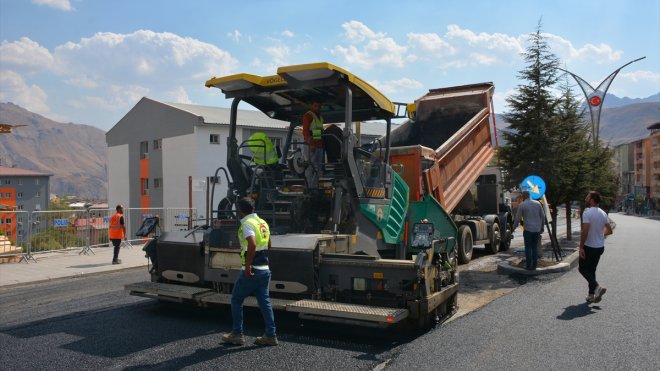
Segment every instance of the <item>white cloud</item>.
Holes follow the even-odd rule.
[[[269,57],[269,60],[267,64],[262,63],[261,67],[269,74],[273,73],[274,74],[279,66],[286,65],[288,64],[289,58],[291,53],[289,47],[277,40],[274,41],[278,44],[264,48],[264,50]]]
[[[510,64],[519,61],[520,55],[524,50],[523,42],[527,36],[515,37],[500,33],[495,33],[491,34],[483,32],[477,33],[471,30],[461,28],[457,25],[448,25],[444,39],[455,53],[451,57],[441,61],[442,68],[458,68],[477,65]]]
[[[167,94],[172,98],[170,99],[176,103],[192,104],[192,102],[189,97],[186,90],[183,86],[179,86],[172,90]]]
[[[568,63],[578,61],[582,61],[593,62],[598,64],[602,64],[620,60],[622,55],[622,51],[614,51],[611,46],[602,43],[598,45],[588,43],[581,47],[575,47],[572,42],[554,34],[544,33],[543,36],[546,40],[551,48],[553,53],[564,62]]]
[[[231,54],[211,44],[167,32],[159,33],[147,30],[139,30],[132,33],[124,34],[105,32],[60,45],[50,50],[27,38],[22,38],[13,42],[3,41],[0,45],[0,71],[3,75],[0,85],[2,100],[15,102],[35,112],[44,113],[48,111],[46,103],[47,94],[40,87],[26,83],[25,76],[39,74],[39,78],[44,77],[69,86],[63,89],[55,84],[62,105],[67,103],[75,107],[111,111],[125,111],[150,92],[153,98],[190,102],[187,92],[192,91],[204,92],[204,82],[209,78],[233,73],[239,63]]]
[[[351,21],[341,25],[345,32],[344,38],[350,44],[346,46],[338,45],[331,50],[331,53],[343,58],[347,63],[357,65],[366,69],[370,69],[377,65],[382,65],[392,67],[403,67],[408,47],[397,44],[394,39],[387,37],[385,33],[375,32],[359,21]]]
[[[70,11],[74,9],[72,8],[69,0],[32,0],[32,2],[39,5],[43,5],[57,9],[66,11]]]
[[[635,83],[643,82],[647,83],[656,84],[656,86],[660,86],[660,73],[656,72],[640,70],[638,71],[624,72],[620,72],[617,77],[620,79],[625,79]]]
[[[22,37],[18,41],[10,42],[3,40],[0,44],[0,63],[10,65],[14,68],[23,71],[50,70],[56,69],[55,59],[51,53],[45,47],[41,46],[36,42],[26,37]]]
[[[288,30],[283,30],[281,34],[286,37],[291,38],[295,36],[295,35],[292,31]]]
[[[402,79],[386,81],[387,82],[381,82],[377,80],[371,82],[373,86],[383,93],[388,94],[399,93],[405,90],[418,90],[423,88],[423,84],[416,80],[408,78],[402,78]]]
[[[88,78],[81,76],[82,77],[77,77],[67,80],[64,82],[70,85],[71,85],[88,89],[93,89],[97,87],[98,85],[96,82]]]
[[[438,35],[434,33],[408,33],[408,42],[411,48],[418,49],[424,52],[439,53],[447,55],[452,55],[456,53],[455,48],[446,41],[444,40]]]
[[[234,31],[227,33],[227,37],[234,41],[235,43],[239,43],[242,36],[242,35],[239,30],[234,30]]]
[[[103,96],[95,95],[86,95],[76,99],[72,99],[68,102],[72,107],[77,108],[92,107],[110,112],[119,111],[125,111],[139,101],[143,97],[149,95],[149,89],[145,87],[137,85],[110,85]]]
[[[48,97],[45,91],[37,85],[29,85],[20,74],[9,70],[0,70],[0,97],[0,101],[10,101],[31,111],[42,114],[48,114],[50,110],[47,101]]]
[[[345,36],[346,40],[352,43],[360,43],[366,40],[381,39],[385,37],[385,33],[375,32],[373,31],[361,22],[352,20],[341,25],[345,32]]]

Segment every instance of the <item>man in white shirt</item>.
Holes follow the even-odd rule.
[[[515,230],[520,222],[522,217],[524,224],[523,238],[525,246],[526,266],[527,270],[534,270],[537,268],[538,254],[538,245],[541,234],[543,231],[543,225],[545,218],[543,208],[539,201],[534,200],[530,198],[529,190],[524,190],[522,194],[524,201],[518,207],[514,221],[513,230]]]
[[[604,251],[604,243],[605,237],[613,232],[607,215],[599,206],[601,198],[600,194],[594,190],[588,193],[585,199],[586,208],[582,214],[581,235],[579,250],[579,271],[587,281],[589,289],[586,301],[589,303],[597,303],[601,301],[602,297],[606,291],[606,288],[599,285],[596,279],[596,269],[600,258]]]

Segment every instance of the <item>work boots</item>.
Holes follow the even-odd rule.
[[[236,345],[241,345],[245,344],[245,338],[243,334],[239,334],[231,332],[227,333],[222,336],[222,342],[231,344]]]
[[[255,340],[255,344],[262,345],[270,346],[274,346],[278,345],[278,341],[276,336],[268,336],[264,335],[264,336],[257,337]]]

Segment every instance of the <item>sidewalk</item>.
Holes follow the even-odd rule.
[[[68,277],[77,277],[121,270],[136,267],[145,267],[146,272],[147,259],[142,249],[143,244],[135,244],[131,247],[122,246],[119,255],[122,264],[112,265],[113,247],[92,248],[93,254],[78,254],[83,248],[65,251],[51,252],[33,255],[37,262],[24,260],[18,263],[8,263],[0,264],[0,289],[16,285],[39,282]]]

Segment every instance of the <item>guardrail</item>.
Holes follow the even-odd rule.
[[[93,253],[91,247],[111,247],[108,237],[109,219],[115,213],[115,209],[89,209],[80,210],[34,211],[30,213],[25,211],[0,211],[0,258],[7,258],[19,256],[27,263],[31,261],[37,262],[33,255],[60,250],[80,249],[79,255]],[[124,218],[128,243],[125,247],[131,247],[130,241],[143,241],[145,237],[137,237],[135,234],[146,217],[159,216],[160,220],[160,232],[167,232],[190,229],[205,221],[198,220],[197,210],[189,208],[125,208]]]

